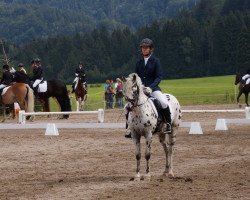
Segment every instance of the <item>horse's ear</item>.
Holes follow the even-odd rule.
[[[125,82],[126,80],[124,76],[121,77],[122,82]]]
[[[137,76],[134,72],[133,76],[133,80],[135,83]]]

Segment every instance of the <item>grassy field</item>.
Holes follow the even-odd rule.
[[[234,74],[229,76],[223,76],[200,78],[181,79],[171,80],[163,80],[160,85],[163,92],[172,94],[177,97],[181,105],[211,104],[229,104],[235,102],[235,97]],[[88,86],[88,98],[85,106],[85,110],[96,110],[99,108],[104,108],[104,93],[103,84],[92,84]],[[59,109],[57,104],[51,99],[51,107],[53,111],[58,111]],[[76,110],[75,99],[74,94],[71,94],[72,110]],[[68,87],[70,91],[71,90],[69,85]],[[243,103],[243,96],[241,100]],[[236,91],[238,92],[238,88]]]

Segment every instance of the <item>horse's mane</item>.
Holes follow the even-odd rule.
[[[137,73],[132,73],[128,76],[127,81],[127,83],[133,84],[134,81],[135,83],[135,80],[138,86],[139,87],[141,88],[145,85],[143,85],[141,80]]]

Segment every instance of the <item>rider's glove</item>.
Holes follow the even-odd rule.
[[[152,89],[149,87],[145,87],[144,86],[143,91],[145,95],[150,95],[152,93]]]

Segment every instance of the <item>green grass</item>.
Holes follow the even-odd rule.
[[[160,85],[163,92],[172,94],[177,97],[181,105],[211,104],[226,104],[235,103],[235,97],[234,74],[229,76],[223,76],[200,78],[181,79],[171,80],[163,80]],[[85,106],[85,110],[96,110],[104,107],[104,99],[103,97],[104,93],[103,84],[92,84],[88,86],[88,98]],[[51,99],[51,111],[58,111],[59,109],[58,105]],[[76,110],[76,106],[74,94],[71,94],[72,106],[72,110],[74,111]],[[68,86],[68,89],[71,90],[71,86]],[[243,101],[243,98],[240,99]]]
[[[162,81],[161,86],[163,92],[170,93],[177,97],[181,105],[209,104],[227,104],[235,102],[235,89],[234,82],[235,76],[231,75],[229,76],[221,76],[201,78],[180,79],[178,80],[166,80]]]

